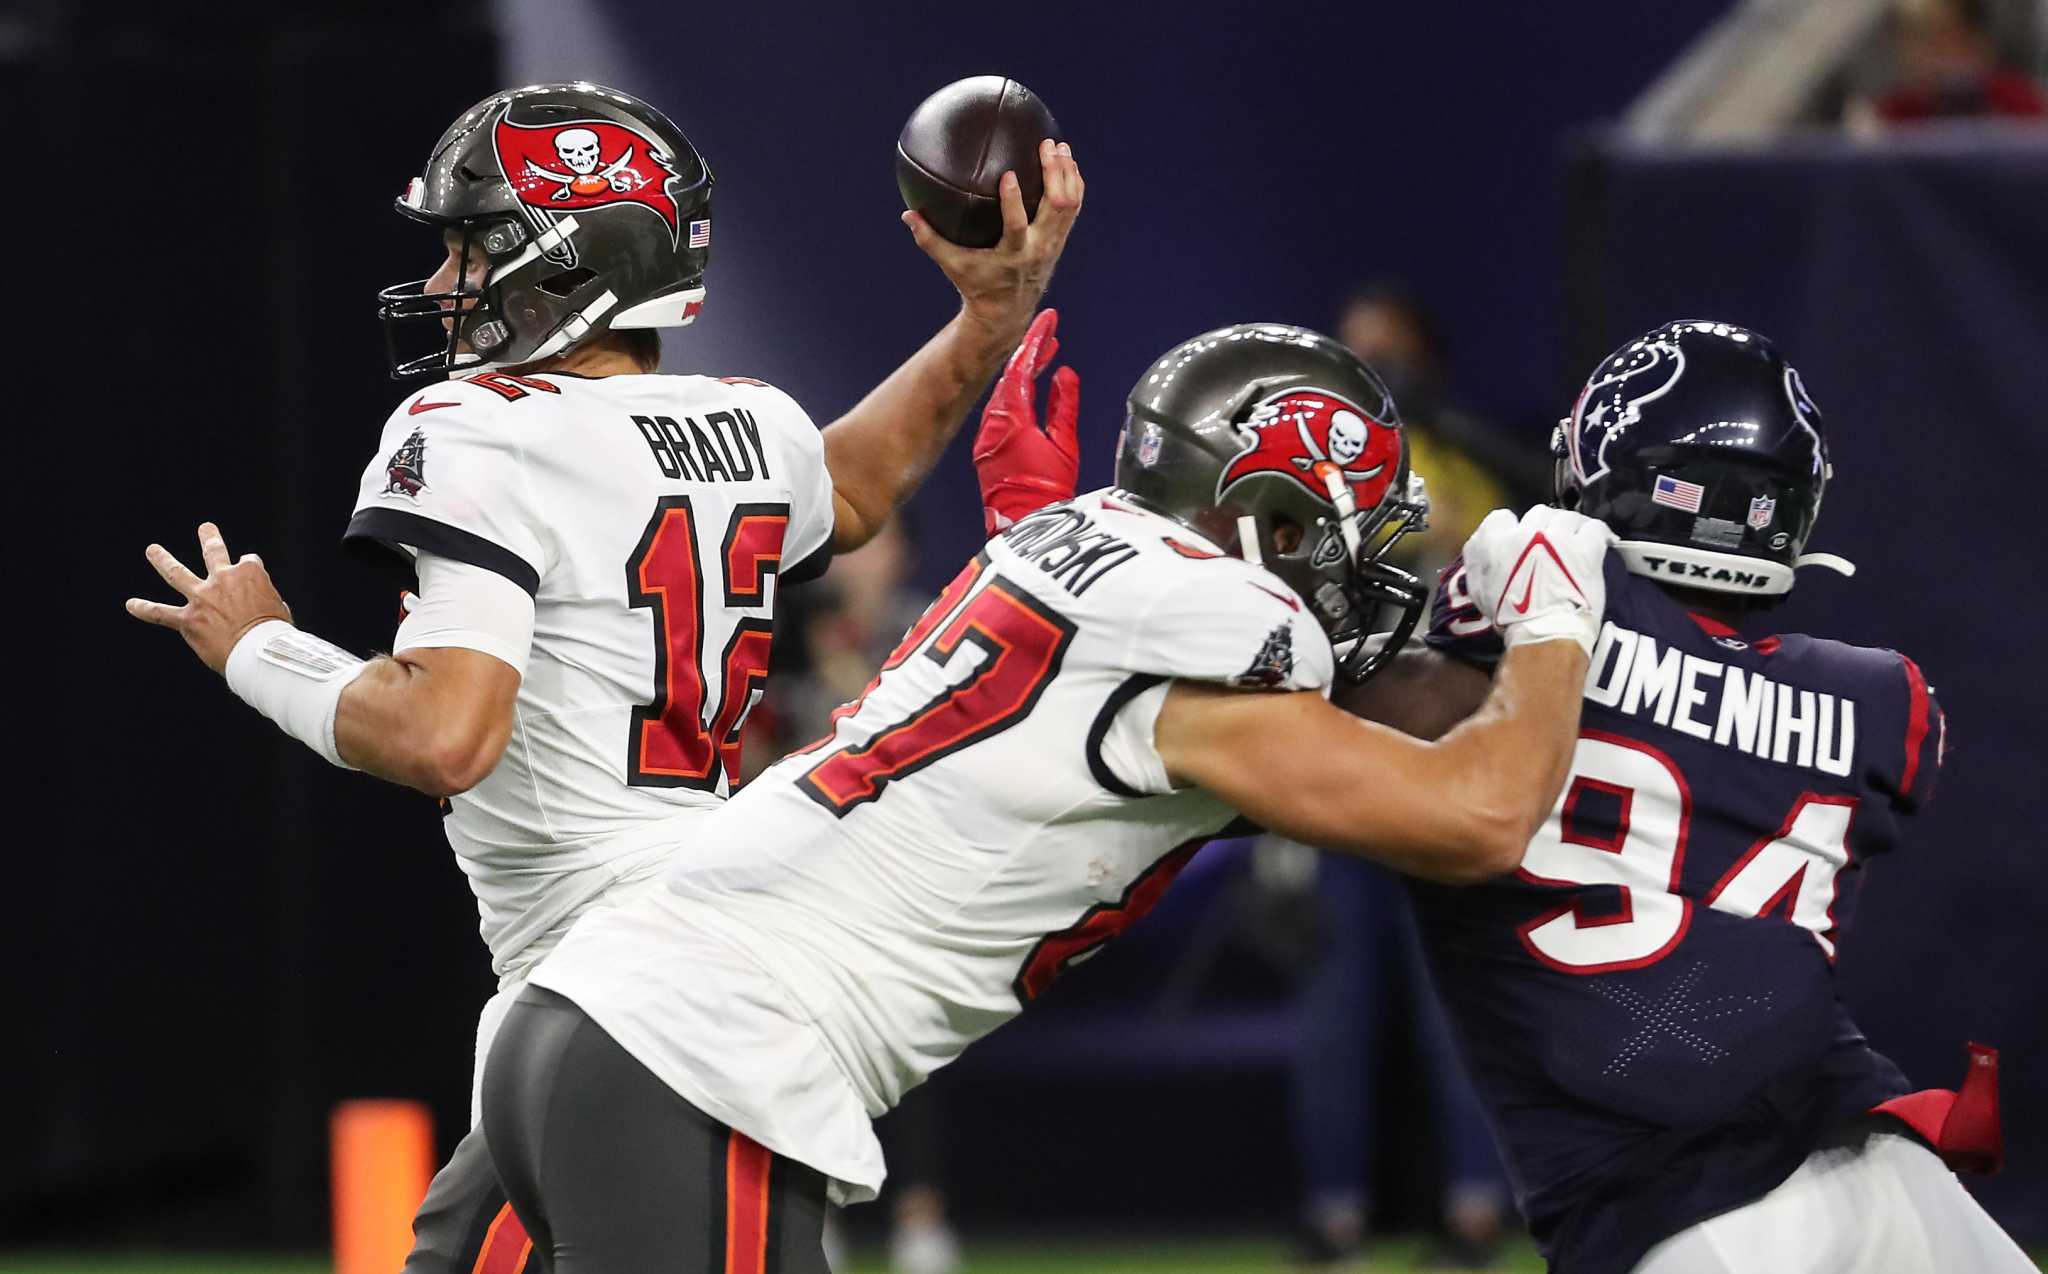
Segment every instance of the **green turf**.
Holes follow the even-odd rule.
[[[1013,1241],[971,1247],[962,1274],[1175,1274],[1277,1274],[1291,1269],[1281,1260],[1281,1247],[1271,1242],[1081,1244],[1061,1241],[1029,1246]],[[120,1254],[0,1253],[0,1274],[327,1274],[330,1264],[319,1257]],[[1421,1263],[1419,1244],[1395,1241],[1375,1246],[1371,1260],[1344,1267],[1344,1274],[1418,1274],[1431,1268]],[[1531,1274],[1543,1268],[1532,1247],[1516,1245],[1497,1268],[1503,1274]],[[873,1258],[855,1261],[849,1274],[885,1274],[885,1266]],[[2048,1251],[2034,1251],[2035,1262],[2048,1269]]]
[[[1186,1274],[1257,1274],[1288,1270],[1278,1244],[1269,1241],[1191,1243],[1135,1242],[1114,1245],[1050,1242],[1043,1245],[1020,1244],[1014,1238],[1003,1243],[971,1246],[961,1274]],[[19,1255],[0,1254],[0,1274],[324,1274],[331,1267],[321,1258],[283,1257],[36,1253]],[[1429,1268],[1417,1263],[1417,1244],[1392,1242],[1375,1247],[1372,1261],[1346,1267],[1346,1274],[1404,1274]],[[1505,1274],[1529,1274],[1543,1268],[1531,1248],[1519,1247],[1499,1268]],[[870,1253],[867,1260],[856,1259],[849,1274],[886,1274],[886,1266]]]

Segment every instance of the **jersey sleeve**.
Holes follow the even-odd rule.
[[[781,578],[788,583],[801,583],[821,576],[830,563],[836,519],[834,489],[825,457],[822,433],[801,406],[788,393],[769,385],[749,382],[746,406],[760,418],[764,434],[763,442],[777,450],[791,494],[790,522],[785,542]]]
[[[1328,691],[1334,679],[1334,655],[1327,636],[1295,592],[1268,572],[1231,559],[1214,559],[1169,572],[1159,581],[1133,633],[1127,668],[1132,673],[1165,678],[1194,680],[1249,689]]]
[[[1152,593],[1133,632],[1124,680],[1096,714],[1087,739],[1088,764],[1098,783],[1109,792],[1126,797],[1161,795],[1175,790],[1155,746],[1155,725],[1172,681],[1184,679],[1253,690],[1315,690],[1327,695],[1334,679],[1334,654],[1327,636],[1292,590],[1271,574],[1233,559],[1212,559],[1181,569],[1168,569],[1151,582]]]
[[[490,655],[524,675],[531,648],[535,614],[534,599],[498,573],[423,551],[416,558],[419,592],[407,598],[406,612],[392,643],[393,655],[417,649],[463,648]]]
[[[491,571],[535,596],[547,563],[546,521],[533,500],[516,424],[476,399],[476,389],[452,381],[421,393],[396,410],[385,428],[378,451],[362,473],[355,509],[343,538],[350,546],[383,546],[409,561],[424,552]]]
[[[1878,785],[1889,795],[1894,808],[1902,814],[1915,814],[1932,798],[1944,757],[1946,742],[1946,716],[1918,665],[1906,655],[1888,651],[1894,663],[1892,675],[1903,681],[1905,710],[1901,738],[1879,740]]]
[[[1481,612],[1472,597],[1464,563],[1461,556],[1444,568],[1432,603],[1431,620],[1425,639],[1428,646],[1463,662],[1489,672],[1496,668],[1504,653],[1504,645],[1499,634]]]

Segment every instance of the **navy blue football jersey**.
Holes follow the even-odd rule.
[[[1416,884],[1417,905],[1438,985],[1501,1145],[1522,1208],[1553,1269],[1571,1274],[1627,1271],[1657,1240],[1778,1186],[1833,1125],[1909,1089],[1897,1067],[1870,1048],[1838,999],[1832,965],[1863,863],[1897,843],[1903,824],[1932,794],[1942,753],[1943,717],[1916,665],[1896,652],[1789,634],[1746,642],[1608,558],[1608,613],[1589,668],[1581,733],[1567,785],[1517,872],[1467,890]],[[1491,669],[1502,653],[1498,635],[1471,604],[1461,567],[1453,564],[1440,588],[1427,643],[1451,656]]]

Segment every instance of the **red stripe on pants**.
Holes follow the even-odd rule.
[[[727,1236],[725,1274],[765,1274],[769,1217],[769,1190],[772,1153],[735,1130],[730,1134],[727,1159]]]
[[[471,1274],[522,1274],[532,1250],[532,1243],[509,1203],[502,1207],[490,1226]]]

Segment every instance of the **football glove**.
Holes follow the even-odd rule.
[[[1057,312],[1049,308],[1039,313],[995,383],[971,451],[981,489],[986,533],[992,536],[1039,509],[1074,496],[1078,478],[1078,375],[1071,367],[1061,367],[1052,374],[1044,424],[1040,424],[1034,404],[1036,381],[1057,354]]]
[[[1463,555],[1473,602],[1500,635],[1504,646],[1569,638],[1578,642],[1590,657],[1602,620],[1605,605],[1604,558],[1616,535],[1606,524],[1566,510],[1538,505],[1517,519],[1511,511],[1499,508],[1488,515],[1468,540]]]

